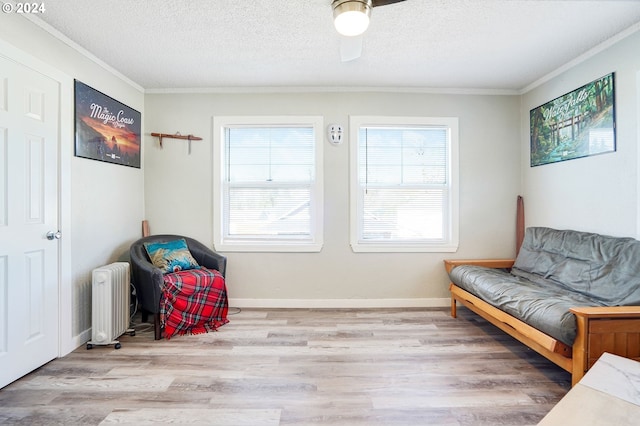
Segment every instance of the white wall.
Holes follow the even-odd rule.
[[[349,202],[348,141],[336,147],[324,141],[325,190],[324,224],[324,246],[321,253],[225,253],[229,258],[227,281],[231,302],[237,306],[363,306],[444,304],[448,295],[448,282],[442,263],[443,258],[464,257],[512,257],[515,251],[515,207],[520,183],[519,104],[519,96],[452,95],[416,93],[251,93],[147,94],[145,98],[145,207],[152,233],[174,233],[194,237],[212,248],[212,166],[217,162],[212,157],[212,116],[220,115],[322,115],[325,125],[336,123],[348,127],[348,115],[459,116],[460,146],[460,246],[458,253],[352,253],[349,243]],[[165,139],[161,150],[157,138],[149,137],[150,132],[193,134],[204,139],[192,142],[192,153],[188,156],[186,140]]]
[[[70,131],[64,132],[62,167],[62,227],[64,247],[62,263],[68,265],[70,273],[62,278],[63,295],[71,300],[62,300],[62,306],[72,309],[68,323],[63,320],[61,332],[63,353],[87,341],[91,325],[90,308],[90,275],[92,269],[127,256],[130,243],[140,237],[140,225],[143,218],[143,171],[138,169],[73,157],[73,112],[67,111],[68,120],[60,124]],[[144,114],[144,96],[141,90],[57,39],[21,15],[15,14],[4,14],[0,28],[0,39],[10,44],[65,74],[63,98],[69,99],[69,103],[62,107],[72,109],[74,77]]]
[[[562,229],[574,229],[618,236],[638,237],[638,167],[639,163],[638,142],[638,89],[636,76],[640,68],[640,33],[635,33],[522,96],[521,120],[523,124],[521,134],[523,195],[525,199],[526,226],[547,226]],[[529,127],[529,110],[605,75],[615,71],[615,100],[617,152],[530,168]]]

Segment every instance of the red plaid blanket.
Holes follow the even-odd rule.
[[[216,270],[201,268],[165,274],[164,279],[163,295],[160,305],[160,318],[164,331],[165,338],[170,339],[173,335],[196,334],[214,331],[219,327],[229,322],[227,318],[228,308],[228,302],[224,277]]]

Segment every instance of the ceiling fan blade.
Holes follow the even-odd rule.
[[[404,1],[406,0],[372,0],[372,7],[375,7],[388,5]]]
[[[346,62],[354,60],[360,57],[362,52],[363,36],[359,35],[360,36],[342,36],[341,38],[340,53],[342,62]]]

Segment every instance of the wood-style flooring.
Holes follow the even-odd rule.
[[[113,346],[81,347],[63,358],[51,362],[0,391],[0,424],[51,425],[90,425],[124,423],[143,425],[164,423],[203,425],[535,425],[570,390],[570,375],[464,308],[460,308],[458,319],[451,318],[447,309],[245,309],[230,317],[230,323],[212,333],[154,341],[152,329],[134,316],[136,336],[121,336],[122,349],[115,350]]]

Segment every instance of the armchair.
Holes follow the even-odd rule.
[[[159,340],[162,336],[162,329],[160,321],[160,310],[165,276],[162,270],[156,267],[151,261],[145,248],[145,243],[167,242],[179,239],[184,239],[192,256],[200,266],[217,270],[224,279],[227,259],[222,255],[215,252],[196,240],[178,235],[154,235],[139,239],[130,246],[130,254],[132,279],[142,316],[143,321],[147,320],[148,314],[152,314],[154,318],[154,339]]]

